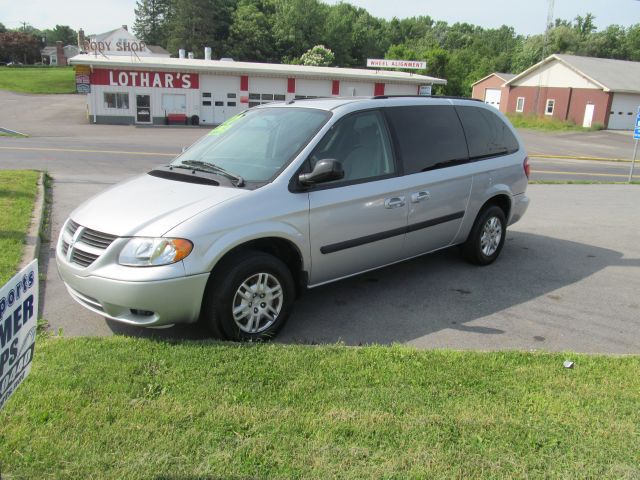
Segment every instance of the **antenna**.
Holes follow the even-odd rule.
[[[549,29],[553,27],[554,6],[555,1],[553,0],[548,0],[548,4],[547,25],[547,29]]]
[[[548,51],[549,35],[550,31],[553,27],[553,23],[554,11],[555,0],[548,0],[548,8],[546,26],[544,37],[543,52],[543,59],[546,58]]]

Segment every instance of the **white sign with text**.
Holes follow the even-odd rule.
[[[426,69],[426,62],[422,61],[403,60],[383,59],[367,59],[367,67],[382,68],[392,68],[415,69]]]
[[[29,374],[31,367],[35,345],[38,308],[38,267],[37,260],[33,260],[30,264],[19,272],[0,289],[0,410],[10,396]]]

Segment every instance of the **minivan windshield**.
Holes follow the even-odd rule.
[[[279,108],[262,108],[246,111],[227,120],[181,154],[170,166],[176,167],[191,168],[230,176],[239,177],[248,182],[268,182],[299,152],[327,121],[330,116],[329,112],[315,109],[292,107]]]

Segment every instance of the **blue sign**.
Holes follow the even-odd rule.
[[[634,139],[638,140],[639,138],[640,140],[640,106],[638,109],[638,113],[636,119],[635,127],[634,132]]]

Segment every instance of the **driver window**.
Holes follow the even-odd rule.
[[[391,174],[395,171],[391,145],[381,113],[377,111],[370,111],[348,116],[337,123],[326,135],[321,141],[310,158],[312,168],[319,159],[336,159],[341,163],[345,174],[344,178],[335,182],[346,182],[384,176]]]

